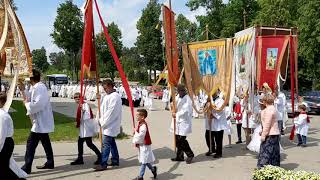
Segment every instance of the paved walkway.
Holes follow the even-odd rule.
[[[223,158],[219,159],[214,159],[211,157],[206,157],[204,154],[207,150],[204,137],[204,121],[202,118],[193,120],[193,132],[188,138],[190,144],[195,154],[194,162],[188,166],[185,162],[177,163],[171,162],[170,158],[174,156],[173,148],[173,136],[167,131],[170,124],[170,112],[162,110],[164,105],[159,101],[155,101],[155,106],[158,110],[150,112],[148,119],[152,140],[153,142],[152,147],[157,158],[156,165],[158,166],[159,174],[158,179],[164,180],[171,179],[196,180],[202,179],[239,180],[249,180],[257,161],[256,156],[258,155],[244,149],[244,144],[234,145],[230,148],[223,148]],[[69,163],[77,157],[77,147],[76,142],[72,143],[54,143],[53,148],[55,156],[55,162],[56,168],[53,170],[36,170],[35,165],[42,165],[45,161],[45,156],[42,146],[37,149],[36,156],[33,167],[33,172],[28,179],[72,179],[79,180],[83,179],[87,180],[92,179],[110,179],[123,180],[132,179],[136,177],[139,171],[139,165],[137,159],[137,150],[131,145],[131,139],[117,141],[119,151],[121,159],[119,168],[112,168],[102,172],[93,172],[93,163],[96,159],[93,153],[85,146],[85,165],[81,166],[70,166]],[[315,116],[311,120],[310,138],[308,136],[308,147],[304,148],[297,147],[292,142],[288,141],[288,133],[282,139],[282,145],[286,151],[282,155],[281,166],[286,169],[297,170],[305,170],[320,173],[320,149],[318,144],[320,135],[320,118]],[[76,106],[72,100],[66,100],[58,98],[53,98],[52,103],[55,111],[71,116],[74,116]],[[127,134],[131,134],[132,124],[128,107],[124,107],[122,125],[124,130]],[[24,159],[25,145],[17,145],[14,152],[14,156],[17,162],[22,165]],[[152,175],[149,171],[146,171],[145,179],[151,179]],[[236,142],[236,135],[234,133],[232,143]],[[227,136],[224,136],[224,144],[227,144]],[[99,145],[98,141],[95,145]],[[234,126],[234,132],[236,131]]]

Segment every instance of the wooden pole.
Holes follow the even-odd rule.
[[[172,19],[171,14],[172,16],[171,9],[171,0],[169,0],[169,8],[170,12],[169,19],[170,37],[171,37],[170,42],[170,49],[171,53],[170,51],[171,60],[173,59],[172,48],[172,26],[171,28],[172,23],[171,21]],[[174,85],[173,85],[169,83],[170,90],[172,99],[172,105],[173,103],[172,109],[172,113],[176,113],[176,103],[175,96]],[[173,128],[174,134],[174,150],[176,153],[176,117],[173,117],[173,121],[174,129]],[[169,73],[168,71],[168,79],[170,78]]]

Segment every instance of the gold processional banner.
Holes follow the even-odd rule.
[[[222,107],[214,108],[219,111],[221,110],[228,104],[230,96],[231,79],[232,69],[233,54],[232,47],[232,39],[219,39],[221,40],[208,41],[193,43],[187,45],[183,45],[183,57],[185,72],[185,77],[187,86],[191,97],[195,94],[199,94],[199,91],[202,90],[210,97],[215,94],[218,90],[222,92],[224,96],[225,103]]]

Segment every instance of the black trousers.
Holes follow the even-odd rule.
[[[220,130],[222,131],[213,131],[213,135],[215,144],[216,145],[212,147],[215,147],[216,151],[217,156],[218,155],[222,155],[223,140],[224,130]]]
[[[41,141],[41,143],[45,151],[47,160],[46,164],[50,166],[54,166],[54,161],[53,152],[50,140],[49,135],[48,133],[37,133],[31,132],[28,138],[27,142],[27,146],[25,156],[25,165],[22,167],[25,168],[27,170],[31,170],[32,165],[35,153],[35,151],[38,145],[39,141]]]
[[[205,135],[206,143],[209,150],[208,151],[212,153],[215,153],[216,151],[215,146],[215,142],[214,133],[215,132],[211,131],[211,143],[212,151],[210,151],[210,130],[206,130]]]
[[[237,129],[238,141],[242,141],[241,134],[242,124],[237,124]]]
[[[4,144],[1,152],[0,153],[0,179],[5,179],[12,180],[19,179],[17,175],[11,170],[9,166],[10,162],[10,159],[12,155],[14,148],[14,142],[12,138],[11,137],[7,137]]]
[[[93,150],[94,151],[98,158],[99,159],[101,159],[101,154],[98,148],[94,145],[92,141],[92,137],[87,137],[83,138],[79,137],[78,142],[78,158],[79,160],[83,160],[83,145],[85,141],[87,145],[91,150]]]
[[[194,157],[194,154],[189,145],[188,141],[186,140],[186,136],[175,135],[176,139],[176,143],[177,151],[176,158],[179,159],[183,160],[184,158],[184,153],[186,153],[187,157]]]

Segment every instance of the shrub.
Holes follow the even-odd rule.
[[[265,167],[260,169],[256,169],[253,174],[253,180],[319,180],[320,178],[320,174],[317,174],[312,172],[300,171],[296,171],[286,170],[282,168],[268,165],[270,166],[265,166]]]

